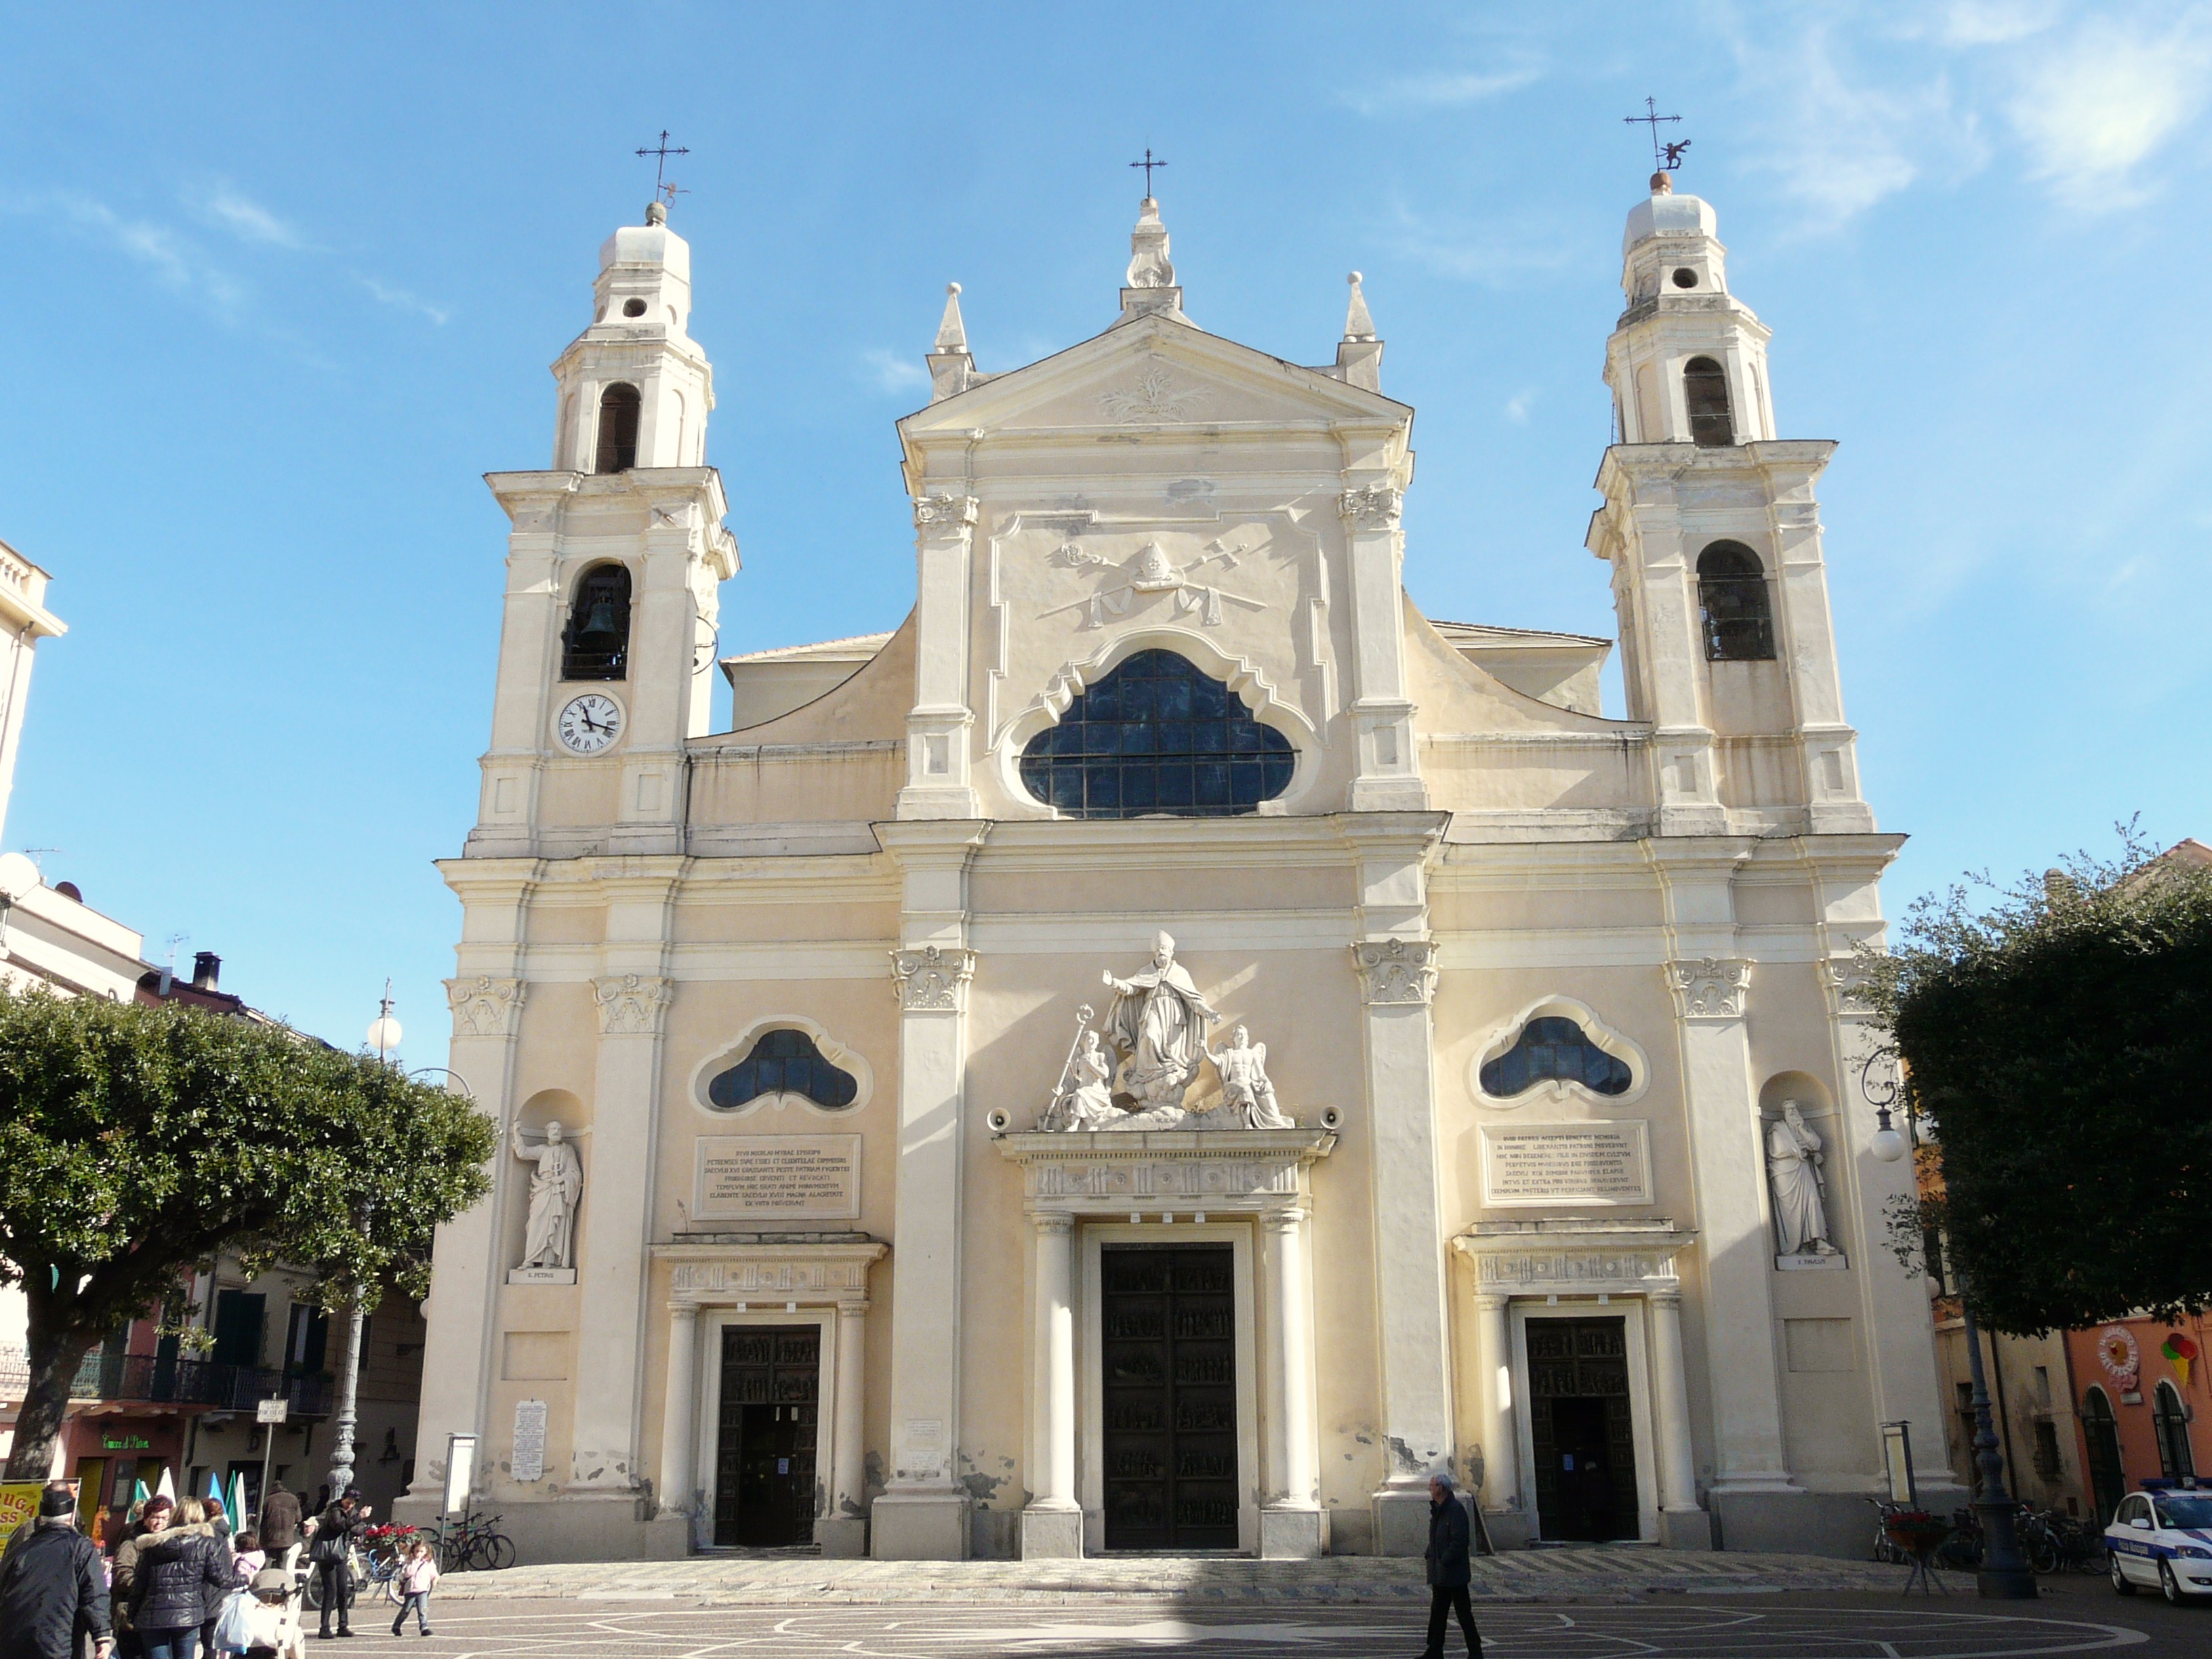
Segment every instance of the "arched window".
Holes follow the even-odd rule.
[[[1735,441],[1726,374],[1722,366],[1712,358],[1701,356],[1690,359],[1684,368],[1684,391],[1692,441],[1700,447],[1731,447]]]
[[[1706,656],[1709,660],[1771,660],[1775,655],[1771,617],[1764,569],[1756,554],[1739,543],[1723,541],[1709,544],[1698,557],[1698,592]]]
[[[604,475],[628,471],[635,466],[641,398],[637,387],[625,383],[615,383],[605,387],[600,401],[594,471]]]
[[[1482,1091],[1498,1100],[1513,1097],[1547,1079],[1576,1083],[1605,1097],[1625,1094],[1633,1081],[1629,1066],[1590,1042],[1577,1021],[1553,1015],[1531,1019],[1524,1025],[1513,1046],[1482,1066],[1479,1073]]]
[[[854,1103],[859,1086],[855,1077],[829,1061],[809,1034],[794,1029],[777,1029],[763,1033],[740,1062],[713,1078],[708,1087],[708,1100],[716,1108],[732,1111],[763,1096],[784,1093],[798,1095],[826,1109],[841,1109]]]
[[[602,564],[588,569],[578,581],[563,637],[562,678],[566,680],[621,680],[626,678],[630,615],[631,580],[628,569],[621,564]]]
[[[1023,783],[1031,794],[1071,817],[1093,818],[1228,816],[1254,812],[1261,801],[1280,795],[1291,782],[1296,757],[1284,734],[1257,721],[1238,696],[1175,653],[1156,649],[1139,652],[1073,698],[1059,721],[1030,740],[1018,763]]]
[[[2081,1413],[2086,1440],[2093,1499],[2100,1526],[2109,1524],[2126,1487],[2114,1410],[2105,1389],[2093,1384],[2084,1394]]]
[[[2180,1395],[2171,1382],[2160,1381],[2154,1394],[2154,1422],[2162,1475],[2173,1479],[2195,1474],[2187,1418]]]

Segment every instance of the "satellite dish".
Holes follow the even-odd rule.
[[[43,884],[40,870],[33,860],[18,851],[0,854],[0,896],[11,903],[31,891],[40,889]]]

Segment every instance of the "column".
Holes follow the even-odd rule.
[[[592,982],[599,1030],[590,1138],[583,1149],[585,1189],[578,1220],[578,1334],[569,1492],[633,1498],[643,1473],[639,1434],[647,1312],[648,1242],[657,1204],[654,1179],[665,1012],[674,993],[673,981],[659,974],[678,860],[636,858],[603,866],[615,872],[598,883],[607,899],[605,971]]]
[[[1413,704],[1407,695],[1403,627],[1401,495],[1393,452],[1399,428],[1380,425],[1365,430],[1340,425],[1339,440],[1357,452],[1346,471],[1339,505],[1346,541],[1346,574],[1354,634],[1349,706],[1358,746],[1351,800],[1355,811],[1419,811],[1428,804],[1413,743]]]
[[[1266,1559],[1314,1559],[1326,1553],[1326,1543],[1317,1493],[1313,1348],[1311,1340],[1310,1288],[1304,1257],[1304,1212],[1294,1208],[1270,1212],[1262,1218],[1265,1231],[1266,1369],[1263,1379],[1269,1403],[1266,1444],[1269,1462],[1262,1487],[1267,1494],[1260,1516],[1260,1553]]]
[[[1680,1326],[1680,1292],[1679,1285],[1654,1285],[1647,1293],[1651,1336],[1656,1462],[1661,1491],[1660,1542],[1670,1548],[1706,1550],[1711,1547],[1711,1520],[1697,1502],[1692,1444]]]
[[[817,1540],[824,1558],[855,1558],[866,1555],[867,1520],[865,1455],[866,1340],[869,1301],[857,1297],[837,1304],[832,1456],[832,1498],[830,1515],[816,1524]]]
[[[1375,1551],[1382,1555],[1420,1555],[1426,1548],[1429,1521],[1428,1477],[1433,1469],[1452,1464],[1454,1448],[1446,1297],[1446,1255],[1437,1182],[1441,1152],[1436,1124],[1433,1034],[1430,1006],[1437,981],[1436,945],[1427,935],[1425,863],[1448,819],[1441,813],[1358,814],[1346,837],[1358,848],[1360,941],[1351,948],[1362,992],[1377,1345],[1381,1361],[1381,1481],[1372,1496]]]
[[[1509,1296],[1480,1292],[1474,1297],[1476,1353],[1479,1372],[1478,1418],[1483,1472],[1479,1497],[1486,1515],[1501,1517],[1489,1523],[1494,1540],[1502,1549],[1525,1542],[1530,1528],[1519,1487],[1518,1444],[1510,1348]]]
[[[698,1495],[696,1449],[698,1305],[691,1303],[668,1304],[670,1322],[659,1476],[659,1513],[690,1516]]]
[[[1064,1212],[1040,1212],[1032,1216],[1035,1240],[1034,1341],[1035,1398],[1030,1480],[1033,1497],[1022,1516],[1023,1559],[1072,1559],[1083,1554],[1083,1517],[1075,1492],[1076,1428],[1073,1310],[1073,1217]]]
[[[965,997],[976,958],[965,944],[966,866],[988,828],[969,821],[881,823],[878,839],[902,869],[903,946],[891,954],[893,988],[900,1006],[897,1165],[895,1178],[896,1248],[892,1253],[893,1316],[889,1477],[872,1510],[871,1551],[878,1559],[964,1559],[969,1554],[971,1499],[956,1477],[959,1437]]]
[[[969,743],[975,717],[968,701],[971,544],[981,504],[962,487],[925,491],[913,500],[917,538],[917,596],[915,611],[915,700],[908,717],[908,765],[897,809],[901,819],[963,819],[975,817],[980,809],[969,781]]]

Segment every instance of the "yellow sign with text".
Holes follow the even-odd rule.
[[[10,1538],[22,1522],[36,1516],[44,1484],[40,1482],[0,1483],[0,1541]]]

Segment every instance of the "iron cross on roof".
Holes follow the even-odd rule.
[[[1146,174],[1146,194],[1147,198],[1151,198],[1152,195],[1151,175],[1152,169],[1170,165],[1165,160],[1155,160],[1151,150],[1147,145],[1143,160],[1133,161],[1128,164],[1133,168],[1142,168]]]
[[[1674,143],[1662,143],[1656,130],[1661,124],[1679,123],[1682,118],[1678,113],[1662,117],[1656,113],[1656,99],[1646,97],[1647,112],[1645,115],[1623,118],[1626,124],[1632,125],[1642,124],[1649,125],[1653,143],[1655,167],[1667,171],[1677,170],[1681,164],[1682,152],[1689,147],[1691,141],[1684,140]]]
[[[664,129],[659,136],[659,144],[655,147],[641,147],[635,153],[641,159],[649,155],[656,158],[656,196],[666,195],[672,201],[674,195],[682,192],[673,185],[665,180],[665,159],[670,155],[689,155],[689,147],[672,147],[668,145],[669,131]]]

